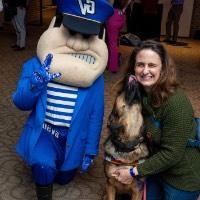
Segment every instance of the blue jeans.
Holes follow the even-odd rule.
[[[200,190],[192,192],[181,190],[177,189],[163,181],[161,178],[154,176],[156,177],[151,177],[147,179],[147,200],[186,200],[197,200],[198,197],[200,193]]]

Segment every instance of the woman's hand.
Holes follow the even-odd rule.
[[[133,167],[130,166],[125,166],[127,167],[123,167],[117,168],[115,172],[113,173],[117,176],[115,178],[120,182],[124,184],[131,184],[133,180],[133,178],[130,173],[130,169]]]

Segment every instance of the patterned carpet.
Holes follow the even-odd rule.
[[[34,55],[35,55],[36,44],[40,35],[44,31],[45,27],[31,26],[33,27],[28,27],[28,34],[26,50],[21,52],[14,52],[9,46],[15,42],[15,35],[12,28],[5,28],[4,31],[0,32],[0,200],[35,200],[36,196],[34,190],[34,185],[31,178],[30,170],[20,158],[15,154],[15,145],[25,120],[28,114],[29,113],[20,111],[12,104],[11,97],[12,93],[15,89],[21,68],[23,62]],[[118,80],[123,77],[123,73],[126,67],[128,58],[132,49],[131,47],[121,46],[120,50],[123,56],[123,61],[119,73],[111,74],[107,71],[105,73],[105,116],[99,157],[95,160],[94,164],[89,173],[82,176],[78,174],[72,183],[66,186],[54,185],[54,191],[53,196],[55,200],[101,200],[103,195],[105,194],[105,182],[106,182],[103,169],[102,142],[104,141],[106,134],[106,123],[107,117],[111,110],[116,92],[116,87],[112,88]],[[178,65],[178,74],[180,82],[191,100],[194,108],[196,116],[200,116],[200,77],[200,41],[194,41],[183,39],[181,46],[174,46],[168,45],[166,46],[172,56]]]

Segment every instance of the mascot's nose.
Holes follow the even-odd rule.
[[[76,51],[84,51],[89,49],[89,39],[83,37],[81,34],[77,33],[73,35],[70,35],[70,36],[67,42],[67,46],[70,48],[75,50]]]

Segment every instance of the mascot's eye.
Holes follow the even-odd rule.
[[[71,35],[75,35],[77,32],[70,29],[68,29],[70,34]]]
[[[71,36],[72,35],[73,36],[77,34],[79,32],[74,31],[70,29],[68,29]],[[80,34],[84,37],[83,38],[87,39],[92,35],[84,34]]]
[[[83,38],[88,39],[91,35],[86,34],[82,34]]]
[[[104,25],[102,25],[100,31],[99,36],[98,34],[99,39],[101,39],[105,41],[105,29]]]

